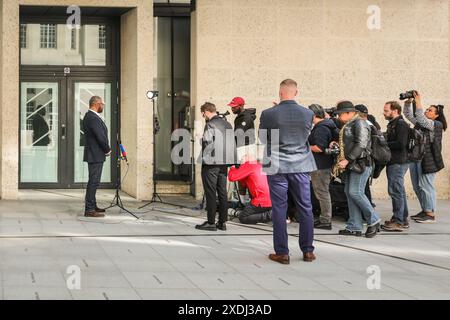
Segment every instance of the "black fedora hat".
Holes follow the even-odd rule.
[[[352,102],[348,101],[343,101],[338,103],[336,109],[335,113],[338,114],[344,113],[347,112],[357,112]]]

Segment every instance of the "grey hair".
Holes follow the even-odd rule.
[[[91,107],[96,103],[102,99],[102,98],[98,96],[94,96],[90,98],[89,103],[89,107]]]

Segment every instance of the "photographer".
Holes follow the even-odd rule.
[[[235,167],[231,167],[228,178],[231,182],[237,181],[244,187],[248,188],[252,200],[249,206],[246,206],[238,215],[240,222],[244,224],[249,224],[266,223],[271,221],[271,207],[272,207],[269,188],[267,180],[267,176],[263,173],[262,166],[253,155],[245,155],[239,168]]]
[[[332,230],[332,206],[329,188],[331,180],[331,169],[334,162],[333,149],[327,149],[331,142],[338,139],[339,132],[334,122],[329,119],[325,119],[325,112],[321,105],[314,104],[308,107],[314,114],[313,122],[314,126],[309,137],[309,142],[318,170],[311,173],[311,180],[314,193],[320,204],[321,213],[319,219],[314,222],[314,227],[319,229]]]
[[[384,109],[384,118],[389,121],[386,134],[388,145],[391,151],[391,159],[386,168],[386,172],[388,180],[388,192],[392,200],[393,217],[382,226],[382,230],[400,232],[409,227],[408,218],[408,210],[407,197],[404,182],[404,178],[409,167],[408,152],[407,148],[409,132],[409,126],[402,116],[402,108],[397,101],[390,101],[385,104]]]
[[[339,235],[354,236],[361,236],[363,228],[363,218],[367,221],[368,227],[365,235],[368,239],[375,237],[379,229],[380,223],[380,219],[364,192],[366,184],[372,171],[372,164],[370,156],[371,138],[371,131],[367,122],[360,118],[353,104],[348,101],[338,102],[336,113],[339,114],[339,119],[344,125],[340,132],[339,140],[340,142],[340,152],[333,170],[333,176],[342,176],[345,180],[345,191],[348,200],[349,214],[349,218],[345,229],[339,231]]]
[[[218,115],[214,104],[208,102],[201,106],[201,112],[206,121],[202,142],[202,180],[205,194],[208,220],[204,223],[196,226],[196,229],[209,231],[226,230],[226,223],[228,215],[227,186],[227,166],[234,163],[234,139],[231,124],[225,118]],[[219,201],[218,209],[219,213],[219,221],[215,225],[215,219],[217,208],[217,196]],[[228,133],[231,129],[231,135]]]
[[[418,223],[435,223],[436,195],[435,183],[436,173],[444,168],[444,164],[442,156],[442,137],[443,133],[447,128],[447,123],[445,118],[443,105],[432,105],[424,111],[421,99],[421,95],[416,91],[412,91],[413,98],[409,96],[405,103],[405,117],[414,125],[416,129],[420,129],[425,135],[426,140],[425,147],[425,151],[422,161],[410,162],[410,173],[413,186],[420,203],[422,210],[419,214],[410,217]],[[415,101],[416,106],[415,115],[413,109],[413,101]]]

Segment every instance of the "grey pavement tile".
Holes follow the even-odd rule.
[[[190,281],[185,276],[178,272],[123,272],[124,275],[134,288],[157,288],[174,289],[178,288],[181,289],[185,289],[196,288],[194,284]]]
[[[6,271],[57,271],[58,267],[56,261],[53,257],[45,256],[28,256],[22,255],[16,256],[10,255],[12,256],[4,256],[2,260],[1,270]]]
[[[344,296],[330,290],[324,291],[310,291],[306,290],[302,291],[301,290],[293,291],[288,291],[282,290],[284,291],[274,291],[272,294],[281,300],[343,300],[347,299]]]
[[[259,286],[247,276],[239,274],[233,273],[205,273],[193,273],[185,274],[197,287],[201,289],[232,290],[240,289],[259,290],[262,288]]]
[[[175,260],[170,262],[170,265],[177,270],[186,273],[191,272],[195,273],[200,272],[204,272],[211,273],[211,272],[228,273],[234,272],[237,270],[217,259],[209,259],[190,257],[183,260]]]
[[[341,293],[345,298],[352,300],[414,300],[414,298],[409,295],[404,294],[399,292],[391,291],[387,292],[383,291],[371,290],[364,291],[345,291]]]
[[[205,294],[202,290],[198,289],[167,289],[163,288],[153,289],[147,289],[139,288],[141,289],[136,289],[140,297],[145,300],[178,300],[182,301],[189,300],[208,300],[210,299],[207,294]]]
[[[127,272],[146,272],[150,273],[167,272],[175,272],[178,270],[174,266],[167,262],[162,260],[158,260],[150,258],[136,259],[130,258],[128,259],[115,259],[114,263],[120,271],[124,273]]]
[[[268,274],[251,274],[247,275],[249,279],[256,283],[261,287],[267,290],[272,291],[296,291],[300,290],[311,291],[324,291],[328,288],[316,281],[309,275],[300,275],[288,273],[284,274],[280,272],[276,274],[272,273]]]
[[[71,294],[74,300],[142,300],[138,293],[134,289],[130,288],[111,288],[107,287],[105,288],[81,288],[81,290],[71,290]]]
[[[242,301],[249,300],[253,301],[268,300],[277,300],[277,297],[272,293],[262,290],[250,290],[246,289],[240,290],[217,290],[205,289],[204,291],[211,299],[216,300],[244,300]]]
[[[121,272],[112,270],[108,272],[95,271],[87,270],[83,270],[81,273],[81,284],[82,288],[127,288],[131,287],[130,284]]]
[[[8,286],[30,286],[59,287],[66,287],[66,281],[62,274],[59,270],[55,271],[31,271],[7,270],[3,272],[3,285]]]
[[[67,288],[60,288],[40,286],[4,286],[4,295],[3,299],[6,300],[68,300],[72,299],[72,298]]]

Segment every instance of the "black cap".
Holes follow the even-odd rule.
[[[315,116],[321,119],[324,119],[325,117],[325,112],[322,106],[321,106],[317,104],[313,104],[308,107],[311,111],[313,111]]]
[[[365,105],[359,104],[360,105],[356,105],[355,108],[358,112],[365,114],[368,114],[368,109]]]
[[[335,113],[338,114],[348,112],[355,112],[357,111],[354,106],[352,102],[348,101],[342,101],[337,104],[337,107]]]

